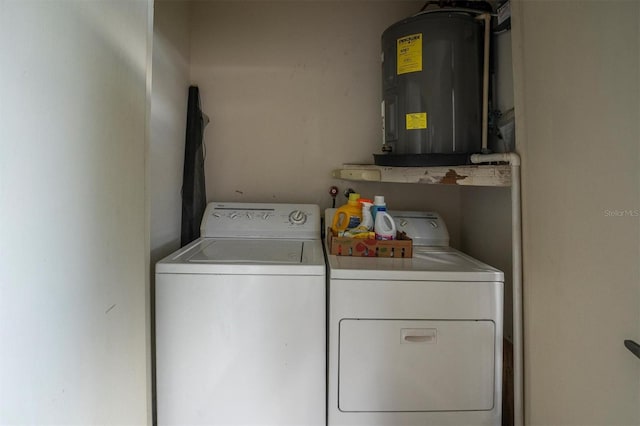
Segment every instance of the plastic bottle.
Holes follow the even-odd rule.
[[[381,240],[391,240],[395,239],[396,235],[396,226],[394,221],[392,217],[386,211],[386,207],[379,207],[376,214],[375,225],[374,227],[376,239]]]
[[[357,193],[350,193],[348,203],[338,208],[334,216],[331,228],[334,233],[348,229],[356,228],[362,222],[362,208],[358,200],[361,196]]]
[[[373,206],[371,210],[372,212],[372,217],[375,223],[376,214],[379,208],[382,207],[386,209],[386,205],[385,203],[384,196],[376,195],[374,198]]]
[[[374,222],[371,211],[372,203],[370,199],[361,198],[358,200],[362,207],[362,220],[360,224],[356,229],[362,230],[366,230],[368,231],[374,229]]]

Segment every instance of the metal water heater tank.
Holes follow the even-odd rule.
[[[386,29],[382,36],[382,90],[383,154],[374,154],[375,164],[385,166],[422,166],[467,164],[469,154],[481,151],[482,133],[483,22],[475,18],[479,14],[464,10],[439,9],[420,13],[396,23]]]

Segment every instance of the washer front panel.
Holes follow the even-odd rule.
[[[156,358],[158,425],[297,425],[324,426],[326,401],[325,281],[323,276],[290,276],[179,274],[157,274],[156,279]]]

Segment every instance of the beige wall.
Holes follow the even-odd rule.
[[[511,211],[511,188],[480,187],[462,188],[460,209],[461,213],[460,246],[462,250],[470,255],[499,269],[504,272],[505,280],[504,305],[504,336],[510,340],[513,336],[512,303],[512,290]]]
[[[379,151],[381,143],[380,106],[380,38],[383,31],[394,22],[419,10],[423,1],[261,1],[217,2],[194,2],[191,41],[191,80],[200,86],[204,110],[212,119],[205,132],[207,189],[209,201],[216,200],[318,203],[322,209],[330,206],[329,186],[336,185],[342,190],[351,187],[367,196],[386,195],[389,207],[441,210],[451,230],[454,242],[459,241],[459,188],[437,188],[413,185],[379,185],[335,180],[330,177],[331,170],[346,162],[373,162],[372,154]],[[345,197],[339,196],[338,205],[345,202]]]
[[[181,223],[181,190],[182,186],[190,62],[189,54],[190,50],[190,7],[188,2],[171,0],[156,0],[154,10],[153,78],[151,112],[151,137],[149,151],[150,211],[151,243],[151,264],[155,265],[157,261],[180,247]]]
[[[493,188],[461,187],[460,220],[460,248],[470,255],[499,269],[504,272],[505,281],[504,302],[504,336],[511,341],[513,335],[512,298],[512,283],[511,194],[510,188]],[[493,51],[494,90],[495,100],[493,107],[504,113],[514,107],[513,90],[513,80],[511,30],[500,34],[492,36],[491,47]]]
[[[588,425],[640,424],[640,361],[624,348],[623,339],[640,340],[640,218],[639,130],[640,114],[640,3],[633,1],[521,1],[515,4],[514,58],[516,83],[516,111],[518,115],[518,142],[523,160],[524,230],[525,396],[526,422],[533,425]]]
[[[420,8],[421,2],[404,2],[262,1],[217,2],[195,2],[192,23],[191,79],[201,87],[204,109],[212,120],[205,137],[207,149],[206,172],[209,199],[272,201],[302,200],[317,202],[323,201],[330,185],[330,170],[345,161],[371,161],[373,152],[379,149],[381,143],[380,114],[380,36],[386,26]]]
[[[153,72],[152,87],[149,154],[150,230],[150,262],[152,306],[151,311],[155,317],[155,263],[179,248],[181,235],[181,193],[185,145],[186,120],[190,62],[189,58],[190,44],[190,6],[188,1],[162,0],[155,0],[154,9],[153,50]],[[155,321],[152,321],[153,344],[154,354],[152,359],[155,369]],[[152,393],[155,417],[155,387]]]
[[[0,1],[0,291],[0,424],[150,425],[149,377],[148,266],[149,246],[147,192],[145,187],[150,76],[151,1],[119,2],[73,0],[65,1]]]

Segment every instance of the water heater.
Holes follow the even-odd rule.
[[[482,89],[484,25],[482,20],[477,19],[478,13],[464,9],[438,9],[419,13],[392,25],[383,32],[382,39],[382,92],[383,154],[374,154],[375,164],[386,166],[422,166],[467,164],[469,154],[481,151],[482,137]]]

